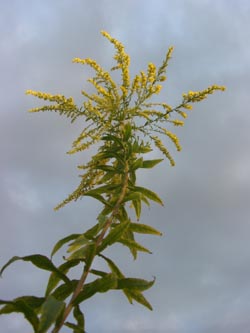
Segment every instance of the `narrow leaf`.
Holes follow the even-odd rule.
[[[45,302],[42,307],[40,321],[38,329],[38,333],[46,333],[49,328],[54,323],[64,307],[64,302],[58,300],[52,296],[48,296],[47,300]]]
[[[70,284],[62,284],[58,287],[55,290],[52,294],[56,299],[61,301],[65,300],[68,296],[72,294],[76,287],[78,283],[78,280],[72,280]]]
[[[105,259],[108,264],[109,267],[114,274],[116,274],[117,277],[120,278],[120,279],[125,277],[123,273],[120,270],[116,264],[110,259],[103,255],[99,255],[104,259]],[[132,299],[130,295],[128,293],[126,289],[121,290],[123,291],[123,292],[127,298],[130,304],[132,304]]]
[[[148,189],[143,187],[136,186],[132,188],[134,189],[134,190],[141,193],[147,197],[147,198],[160,204],[163,206],[163,203],[159,196],[154,192]]]
[[[16,312],[15,308],[14,303],[18,301],[23,301],[30,307],[37,310],[43,303],[45,299],[44,297],[28,296],[24,296],[16,298],[12,301],[10,301],[0,300],[0,305],[6,304],[5,305],[5,306],[1,308],[0,313],[1,314],[7,314],[12,312]]]
[[[125,222],[121,223],[112,229],[111,230],[108,235],[104,238],[102,242],[98,248],[98,252],[99,252],[103,251],[106,247],[111,245],[119,240],[122,236],[129,226],[130,221]]]
[[[0,315],[3,314],[8,314],[14,312],[24,313],[23,314],[24,316],[29,322],[32,326],[34,330],[35,331],[36,331],[39,324],[39,320],[34,309],[35,309],[39,308],[42,304],[44,300],[44,298],[40,298],[32,296],[24,296],[15,299],[12,301],[8,301],[0,300],[0,304],[6,304],[0,311]]]
[[[120,239],[118,242],[132,249],[134,249],[138,251],[146,252],[152,254],[152,252],[138,243],[134,241],[126,239]]]
[[[148,225],[136,223],[130,223],[129,229],[133,232],[135,232],[145,234],[152,234],[161,236],[162,234],[161,232],[152,227]]]
[[[68,245],[68,247],[67,252],[69,253],[74,251],[85,245],[86,245],[90,242],[89,241],[85,236],[84,234],[79,236],[73,241],[73,242]]]
[[[70,241],[74,239],[75,239],[81,235],[82,234],[72,234],[58,241],[55,245],[51,253],[51,257],[65,244]]]
[[[77,323],[77,327],[83,331],[81,333],[84,333],[84,329],[85,323],[84,315],[81,310],[79,306],[80,305],[76,305],[74,308],[73,313],[75,320],[76,318]],[[80,330],[79,332],[80,333]]]
[[[48,281],[47,287],[46,291],[45,296],[48,296],[50,293],[57,285],[60,281],[60,279],[56,273],[52,272]],[[71,268],[79,264],[80,262],[80,260],[76,260],[71,260],[64,263],[57,268],[63,273],[66,274],[69,270]]]
[[[139,221],[141,213],[141,200],[132,200],[133,207],[134,207],[137,219]]]
[[[141,168],[152,168],[156,165],[160,163],[160,162],[164,160],[165,159],[157,159],[153,160],[144,160],[142,164]]]
[[[130,296],[137,302],[143,305],[147,308],[152,311],[153,309],[151,305],[143,295],[141,292],[133,290],[129,290],[127,291]]]
[[[143,279],[135,278],[120,278],[122,279],[118,279],[117,288],[118,289],[123,289],[136,290],[143,291],[148,289],[154,284],[155,280],[154,278],[152,281],[148,281]]]
[[[9,260],[6,265],[4,265],[0,273],[0,276],[6,268],[8,266],[15,261],[19,260],[28,261],[30,262],[37,267],[41,269],[49,271],[54,272],[64,281],[68,283],[70,281],[67,277],[67,276],[57,269],[51,261],[50,259],[45,256],[39,254],[35,254],[35,255],[26,256],[24,257],[20,257],[16,256]]]
[[[83,289],[76,298],[72,304],[76,305],[91,297],[98,292],[102,293],[107,291],[111,289],[116,289],[117,283],[117,279],[116,275],[111,273],[102,278],[99,278],[90,283],[84,285]]]

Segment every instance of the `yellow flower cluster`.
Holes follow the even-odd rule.
[[[181,148],[178,137],[174,134],[171,132],[164,129],[165,134],[170,138],[175,145],[177,150],[177,151],[181,151],[182,148]]]
[[[48,93],[38,92],[40,91],[27,90],[26,93],[28,95],[32,95],[39,98],[44,100],[48,100],[52,102],[62,103],[66,103],[69,102],[69,99],[66,99],[65,96],[61,95],[52,95]],[[71,96],[70,100],[73,104],[73,99]]]
[[[152,138],[154,142],[156,147],[169,159],[171,166],[175,166],[175,163],[171,155],[167,149],[163,144],[161,140],[156,136],[151,136],[151,138]]]
[[[156,67],[153,63],[149,63],[148,66],[147,77],[148,75],[147,79],[150,83],[154,83],[156,79]]]
[[[172,120],[171,123],[173,123],[175,127],[176,126],[184,126],[184,122],[176,119],[177,120]]]
[[[217,90],[225,91],[225,87],[223,86],[213,85],[202,91],[189,91],[188,93],[184,93],[183,96],[184,101],[189,102],[198,102],[203,100],[206,99],[209,94],[212,94]]]
[[[101,31],[101,34],[105,37],[113,44],[117,51],[117,52],[114,57],[118,64],[116,67],[119,68],[121,68],[122,72],[123,86],[125,89],[128,89],[130,85],[130,78],[129,71],[130,59],[129,55],[125,52],[123,44],[114,38],[111,37],[107,32],[103,31]],[[125,92],[125,91],[126,90],[122,91]]]

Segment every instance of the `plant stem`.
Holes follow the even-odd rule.
[[[129,173],[128,161],[126,159],[125,166],[125,171],[122,189],[119,197],[113,209],[112,213],[109,218],[108,218],[104,227],[100,235],[99,236],[96,241],[96,248],[100,245],[115,216],[116,216],[119,210],[121,204],[126,194],[127,189],[128,185]],[[72,310],[74,301],[84,287],[84,284],[91,269],[92,264],[95,258],[95,256],[94,255],[90,262],[89,266],[87,270],[84,269],[81,277],[71,298],[68,304],[65,309],[61,322],[53,329],[52,333],[58,333],[64,324],[67,318]]]

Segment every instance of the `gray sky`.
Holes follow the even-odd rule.
[[[154,287],[145,294],[155,309],[151,313],[138,304],[131,306],[119,291],[99,295],[83,304],[88,333],[116,332],[220,333],[249,332],[250,322],[250,172],[250,112],[249,108],[250,56],[250,3],[246,0],[176,0],[125,0],[93,0],[13,1],[0,3],[0,81],[0,130],[1,170],[0,203],[1,207],[0,264],[4,264],[11,256],[38,253],[49,254],[54,243],[67,234],[84,230],[94,223],[99,207],[94,201],[86,199],[70,205],[55,213],[52,208],[78,185],[77,163],[87,160],[92,152],[71,156],[65,154],[82,127],[80,123],[72,125],[65,119],[54,114],[27,114],[26,109],[37,105],[37,100],[24,94],[26,88],[73,96],[81,103],[80,89],[86,88],[86,80],[91,74],[88,68],[70,63],[73,57],[92,57],[109,69],[113,50],[99,32],[105,30],[124,43],[131,58],[133,73],[142,69],[151,61],[160,64],[169,46],[174,44],[175,50],[168,70],[168,79],[161,94],[161,100],[173,105],[179,101],[182,93],[191,90],[201,90],[212,84],[227,85],[226,93],[218,92],[205,101],[196,105],[185,126],[178,131],[183,147],[182,153],[175,153],[176,167],[171,169],[166,161],[154,171],[140,174],[139,181],[159,194],[165,202],[164,209],[153,204],[150,210],[144,209],[142,222],[151,223],[164,233],[164,237],[144,237],[140,240],[153,251],[153,255],[140,255],[135,263],[126,250],[117,246],[109,252],[111,257],[120,261],[126,275],[151,279],[154,274],[157,279]],[[42,295],[48,274],[26,263],[17,262],[7,269],[0,282],[1,298],[6,299],[29,294]],[[29,332],[29,326],[19,314],[0,317],[1,331],[7,333]]]

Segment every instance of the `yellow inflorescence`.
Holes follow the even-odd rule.
[[[56,104],[34,108],[29,111],[33,112],[44,111],[56,111],[69,117],[74,121],[79,116],[84,116],[89,125],[78,137],[73,143],[72,148],[68,153],[74,153],[88,148],[93,144],[101,140],[102,136],[106,133],[118,132],[120,122],[125,120],[134,124],[133,131],[137,132],[139,131],[152,139],[155,145],[169,160],[172,166],[176,163],[158,136],[151,136],[152,132],[160,133],[162,135],[166,135],[175,145],[179,152],[181,148],[177,135],[158,125],[165,122],[171,123],[175,126],[183,126],[184,122],[178,119],[171,119],[174,112],[178,113],[181,117],[186,118],[187,116],[186,110],[192,110],[192,103],[198,102],[204,100],[209,94],[213,94],[217,90],[225,91],[225,86],[213,85],[202,91],[191,91],[183,94],[183,99],[179,106],[174,108],[165,103],[146,103],[153,94],[159,94],[162,88],[161,82],[166,80],[166,71],[173,52],[173,47],[169,47],[168,51],[163,61],[162,65],[157,68],[152,62],[148,63],[146,71],[141,71],[130,81],[130,57],[125,51],[123,44],[104,31],[100,33],[111,42],[115,48],[115,53],[114,57],[116,64],[111,70],[121,70],[121,84],[116,84],[112,78],[110,73],[106,71],[94,60],[90,58],[74,58],[72,62],[89,65],[95,72],[95,76],[88,80],[95,88],[96,93],[92,94],[82,91],[82,93],[86,99],[80,108],[75,105],[72,97],[68,98],[62,95],[53,95],[39,91],[27,90],[26,93]],[[134,117],[142,118],[143,122],[141,126],[134,121]]]
[[[212,94],[217,90],[225,91],[225,87],[223,86],[213,85],[202,91],[189,91],[188,93],[184,93],[183,96],[184,101],[187,102],[198,102],[203,100],[207,98],[209,94]]]
[[[66,96],[60,95],[52,95],[48,93],[39,92],[39,91],[28,90],[27,89],[26,94],[32,95],[39,98],[44,100],[48,100],[52,102],[63,103],[65,103],[69,100],[64,97]],[[71,97],[72,102],[73,102],[73,98]]]

